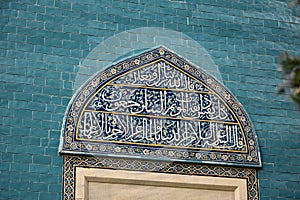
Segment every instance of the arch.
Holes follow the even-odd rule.
[[[261,167],[260,155],[255,131],[249,118],[242,106],[228,90],[218,81],[195,65],[183,58],[178,54],[165,47],[161,46],[123,60],[107,68],[88,81],[74,97],[67,111],[62,131],[60,153],[71,154],[136,158],[211,164]]]

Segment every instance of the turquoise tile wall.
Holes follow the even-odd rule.
[[[116,0],[40,0],[36,1],[26,0],[0,0],[0,143],[0,199],[60,199],[62,183],[62,158],[58,154],[58,149],[61,125],[67,105],[73,94],[73,87],[80,64],[94,48],[106,39],[118,33],[140,27],[160,27],[182,32],[196,41],[206,49],[213,61],[219,68],[224,83],[244,106],[252,120],[258,136],[262,156],[263,168],[259,170],[260,190],[261,200],[282,199],[300,199],[300,113],[288,99],[276,94],[277,85],[281,82],[281,73],[277,71],[280,53],[288,50],[293,54],[300,54],[300,26],[296,11],[290,8],[287,1],[263,0],[259,1],[245,0],[240,1],[222,0],[130,0],[126,1]],[[140,42],[147,40],[147,34]]]

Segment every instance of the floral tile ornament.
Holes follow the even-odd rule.
[[[84,84],[71,101],[66,114],[62,131],[60,147],[60,153],[65,154],[89,155],[120,158],[131,158],[153,160],[238,166],[255,167],[261,167],[261,162],[257,138],[252,124],[242,105],[236,99],[223,85],[210,75],[172,51],[164,47],[159,47],[131,57],[112,65],[97,74]]]

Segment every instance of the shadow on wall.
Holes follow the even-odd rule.
[[[219,82],[223,83],[218,67],[213,61],[209,53],[197,42],[188,36],[180,32],[163,28],[151,27],[144,27],[125,31],[109,38],[94,48],[85,59],[80,62],[78,72],[75,81],[73,94],[88,80],[96,73],[120,61],[129,57],[158,46],[162,46],[162,45],[175,52],[180,52],[180,55],[190,62],[200,67],[200,68],[216,78]]]

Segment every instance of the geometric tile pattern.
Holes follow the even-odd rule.
[[[148,160],[127,159],[123,158],[101,157],[82,156],[64,155],[63,184],[63,199],[68,200],[75,199],[75,187],[76,179],[75,175],[76,171],[76,167],[101,168],[105,169],[128,170],[142,171],[178,174],[221,177],[238,178],[247,179],[247,191],[249,200],[258,200],[259,198],[258,182],[257,173],[257,169],[253,168],[245,168],[226,166],[221,166],[193,164],[189,163],[168,162]]]

